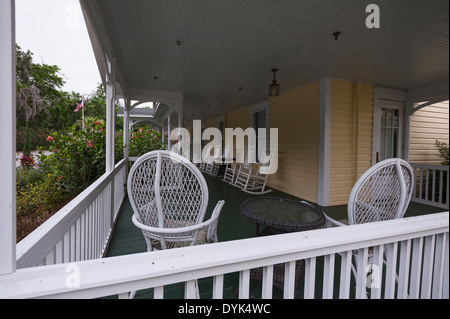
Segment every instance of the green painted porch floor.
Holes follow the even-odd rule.
[[[207,213],[208,218],[219,199],[226,201],[221,213],[218,226],[218,237],[221,242],[255,237],[255,223],[242,216],[239,209],[241,202],[249,198],[262,195],[250,195],[220,180],[205,174],[209,189],[209,201]],[[109,257],[146,252],[146,245],[141,231],[134,226],[131,220],[133,212],[128,199],[126,199],[120,212],[106,256]],[[238,273],[225,275],[224,282],[224,299],[230,299],[237,298],[239,276]],[[441,212],[441,209],[411,202],[404,217]],[[342,219],[347,218],[347,205],[342,205],[322,208],[327,215],[335,219]],[[165,299],[179,299],[184,297],[184,284],[165,286]],[[207,299],[212,298],[212,278],[199,279],[199,286],[201,297]],[[261,282],[257,280],[251,280],[250,298],[261,298]],[[136,298],[153,298],[153,288],[137,292]],[[266,196],[271,196],[297,199],[299,198],[274,190]],[[317,278],[322,278],[321,260],[317,259]],[[320,280],[316,280],[316,294],[319,299],[322,289]],[[282,291],[274,287],[273,292],[273,298],[282,298]],[[300,279],[298,298],[302,298],[303,292],[303,283]],[[336,259],[336,266],[341,263]]]

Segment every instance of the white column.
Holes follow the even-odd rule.
[[[318,192],[318,204],[322,206],[329,206],[329,188],[330,166],[330,152],[331,104],[331,100],[332,78],[324,78],[320,80],[320,117],[319,140],[319,169]]]
[[[168,118],[168,140],[167,142],[169,152],[171,149],[171,122],[170,124],[171,120],[171,115],[169,115]]]
[[[107,104],[106,125],[106,172],[110,172],[114,170],[115,164],[114,142],[115,124],[115,99],[116,101],[115,92],[115,60],[113,57],[108,64],[108,70],[106,78],[106,100]]]
[[[12,273],[16,270],[16,173],[15,163],[16,131],[16,64],[15,41],[15,0],[1,0],[0,5],[0,94],[3,103],[0,107],[0,175],[2,178],[2,189],[0,195],[0,275]]]
[[[124,158],[128,158],[129,156],[129,151],[130,131],[130,122],[131,102],[129,98],[126,98],[125,106],[124,111],[124,121],[123,134],[124,152]]]
[[[181,105],[179,113],[179,117],[178,121],[179,123],[178,127],[180,128],[184,127],[183,122],[183,114],[182,107]]]

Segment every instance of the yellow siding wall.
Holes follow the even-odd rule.
[[[449,101],[445,101],[437,104],[425,107],[415,112],[411,118],[410,127],[410,161],[414,163],[418,163],[439,165],[442,161],[437,155],[438,155],[437,149],[435,147],[435,139],[448,143],[449,141]]]
[[[320,81],[296,89],[271,99],[269,124],[271,128],[278,128],[279,139],[278,144],[278,171],[269,177],[268,186],[297,197],[316,203],[318,202],[320,106]],[[332,80],[330,151],[330,205],[346,204],[351,190],[358,177],[371,166],[372,156],[372,135],[374,87],[369,85],[338,80]],[[249,113],[251,105],[224,115],[225,127],[247,129],[250,124]],[[216,127],[216,118],[206,120],[206,127]]]
[[[372,156],[373,101],[374,95],[374,87],[369,85],[338,80],[332,80],[331,120],[330,153],[330,205],[335,205],[346,204],[352,188],[357,179],[371,166]]]
[[[205,121],[206,128],[217,128],[217,118],[212,118]]]
[[[248,128],[250,123],[249,116],[249,107],[245,107],[240,109],[230,112],[226,114],[225,122],[225,127],[228,128],[236,128],[240,127],[244,130]]]
[[[320,82],[314,82],[314,83],[283,94],[280,96],[271,100],[270,113],[270,128],[278,128],[279,140],[279,145],[278,172],[268,178],[268,186],[312,202],[317,202],[318,198],[318,165],[319,143],[320,95]]]
[[[241,128],[245,131],[246,129],[250,127],[250,121],[249,110],[250,106],[247,106],[228,113],[224,115],[224,122],[225,120],[224,127],[226,128],[230,128],[234,129],[237,128]],[[232,151],[235,157],[236,154],[236,142],[234,139],[233,144],[233,149]],[[222,137],[225,139],[225,136]],[[245,140],[245,144],[247,143]]]

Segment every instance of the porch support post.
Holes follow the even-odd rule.
[[[128,96],[125,100],[124,117],[123,137],[124,149],[124,158],[127,159],[129,158],[129,151],[130,131],[130,122],[131,102]]]
[[[108,71],[106,77],[106,106],[107,110],[106,119],[106,172],[110,172],[114,170],[115,164],[114,142],[115,124],[115,102],[116,98],[115,93],[115,59],[112,57],[108,64]]]
[[[182,105],[179,110],[179,117],[178,121],[179,123],[178,127],[180,128],[184,127],[183,124],[183,110]]]
[[[0,4],[0,95],[2,98],[2,106],[0,106],[0,164],[0,175],[2,178],[2,189],[0,195],[0,275],[12,273],[16,270],[16,173],[15,159],[16,155],[16,63],[15,36],[15,0],[2,0]]]
[[[330,180],[329,181],[330,172],[330,148],[331,114],[331,100],[332,78],[324,78],[320,80],[320,117],[319,140],[319,169],[318,192],[318,204],[322,206],[329,206],[330,203],[329,198],[329,186]]]
[[[171,120],[171,114],[169,114],[168,117],[168,140],[167,142],[168,148],[167,150],[171,151],[171,122],[170,124]]]

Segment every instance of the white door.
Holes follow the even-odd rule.
[[[403,132],[404,102],[385,100],[378,100],[375,106],[374,113],[373,149],[373,164],[388,158],[402,158],[403,154]]]

